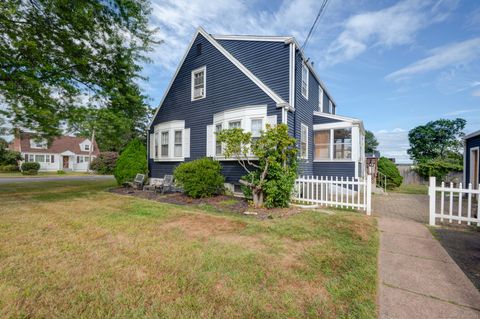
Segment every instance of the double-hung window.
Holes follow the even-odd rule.
[[[222,143],[219,141],[218,140],[216,136],[215,139],[215,155],[217,156],[221,156],[222,154]],[[218,133],[221,131],[222,131],[222,124],[220,123],[215,125],[215,132]]]
[[[302,94],[307,100],[308,98],[309,84],[309,71],[307,66],[306,63],[303,63],[302,66],[302,73],[301,92]]]
[[[256,143],[255,142],[260,138],[263,125],[263,120],[261,119],[253,119],[251,120],[251,124],[252,142]]]
[[[160,134],[156,133],[154,135],[154,157],[157,158],[158,158],[159,154],[159,135]]]
[[[41,163],[45,162],[45,155],[35,155],[35,162]]]
[[[206,94],[206,67],[203,67],[192,71],[191,82],[192,80],[192,86],[191,99],[192,101],[200,99],[205,98]]]
[[[84,151],[89,151],[90,149],[90,145],[89,144],[85,144],[84,147]]]
[[[319,86],[319,93],[318,106],[318,110],[319,112],[323,112],[323,90],[321,86]]]
[[[169,155],[169,132],[167,131],[163,131],[165,132],[161,132],[161,139],[160,143],[161,151],[161,157],[168,157]]]
[[[182,139],[182,130],[176,130],[174,133],[174,156],[177,157],[181,157],[182,155],[182,150],[183,146]]]
[[[302,123],[301,126],[301,130],[300,157],[303,159],[308,159],[308,126],[307,126]]]

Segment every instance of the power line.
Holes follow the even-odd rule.
[[[303,50],[305,49],[311,36],[315,30],[316,28],[317,23],[322,14],[325,12],[325,9],[328,3],[328,0],[323,0],[323,2],[315,19],[313,24],[310,29],[308,34],[301,48]]]

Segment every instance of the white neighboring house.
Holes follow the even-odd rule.
[[[20,152],[25,162],[38,162],[40,165],[40,171],[55,171],[59,170],[85,172],[89,169],[90,155],[92,159],[98,156],[99,152],[97,145],[94,141],[93,145],[90,140],[82,137],[62,136],[54,139],[49,146],[46,141],[36,140],[33,133],[22,132],[9,144],[9,149]]]

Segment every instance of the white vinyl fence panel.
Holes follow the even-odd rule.
[[[442,222],[446,219],[449,223],[456,222],[459,224],[465,223],[468,225],[475,224],[480,227],[480,207],[479,203],[480,191],[480,185],[474,188],[470,183],[467,188],[463,188],[462,182],[458,184],[458,187],[454,187],[453,182],[446,185],[443,181],[440,186],[436,186],[436,177],[430,177],[429,186],[429,224],[433,226],[436,224],[436,220],[438,219]]]
[[[357,209],[366,211],[367,215],[371,215],[371,192],[372,188],[371,181],[371,176],[367,174],[367,178],[363,179],[329,177],[307,176],[301,176],[295,180],[294,194],[293,199],[299,202],[303,202],[311,204],[318,204],[332,207],[349,208]]]

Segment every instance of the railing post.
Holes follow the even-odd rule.
[[[429,180],[429,225],[434,226],[435,226],[435,212],[436,206],[435,208],[436,202],[436,177],[430,177]]]
[[[372,184],[372,180],[371,175],[367,175],[366,186],[366,194],[367,198],[366,205],[366,211],[367,215],[371,216],[371,198]]]

